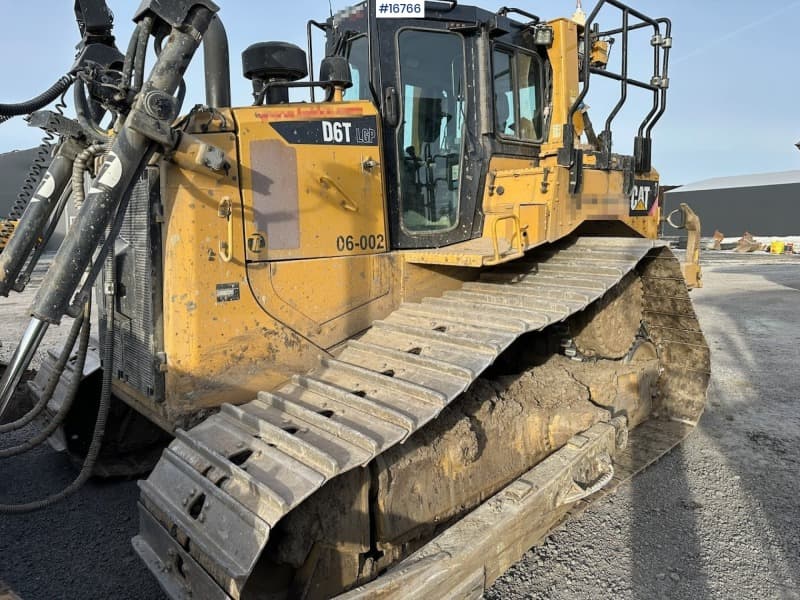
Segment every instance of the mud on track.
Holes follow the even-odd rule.
[[[800,487],[800,372],[797,367],[800,332],[800,258],[708,253],[704,254],[705,288],[692,293],[695,307],[712,351],[712,379],[706,411],[696,431],[676,450],[551,536],[544,546],[533,549],[484,595],[488,599],[677,598],[707,599],[800,598]]]
[[[605,597],[634,598],[800,598],[800,541],[795,534],[800,528],[800,377],[797,370],[800,296],[800,263],[797,259],[706,254],[706,287],[692,295],[712,351],[713,375],[707,410],[697,430],[681,446],[631,482],[553,535],[545,545],[530,552],[486,594],[487,598],[540,598],[571,599]],[[69,500],[41,513],[19,517],[0,516],[0,577],[25,600],[61,598],[163,598],[153,578],[134,555],[129,540],[138,530],[135,507],[138,491],[134,482],[91,483]],[[21,458],[0,461],[0,501],[35,497],[65,485],[74,475],[66,459],[43,447]],[[25,322],[25,301],[14,314],[3,299],[2,353],[9,355]],[[4,436],[2,445],[11,445],[16,439]],[[16,441],[32,432],[22,431]]]

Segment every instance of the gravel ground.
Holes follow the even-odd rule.
[[[800,376],[795,366],[797,333],[795,310],[800,304],[800,258],[706,253],[706,287],[693,293],[700,319],[713,350],[713,375],[707,410],[697,430],[681,446],[626,485],[553,534],[544,545],[531,551],[486,593],[487,600],[525,598],[577,599],[582,598],[800,598],[800,478],[800,404],[797,391]],[[152,577],[134,554],[129,540],[137,531],[135,482],[90,483],[72,498],[49,509],[28,516],[0,516],[0,577],[25,600],[68,598],[158,599],[163,597]],[[44,447],[22,457],[0,461],[0,503],[34,498],[64,486],[75,474],[65,458]],[[1,353],[6,356],[26,321],[15,321],[3,329]],[[30,435],[29,430],[2,437],[3,448]],[[3,314],[11,313],[4,299]]]
[[[138,531],[137,499],[138,489],[135,481],[98,482],[90,481],[72,497],[44,510],[27,515],[13,516],[0,514],[0,581],[5,581],[23,600],[88,599],[165,599],[154,579],[133,550],[129,539]],[[69,460],[45,444],[19,457],[0,459],[0,503],[17,503],[41,498],[68,485],[78,473]],[[0,301],[5,322],[0,334],[0,359],[7,362],[28,322],[27,311],[45,269],[37,269],[29,287],[23,294],[14,294]],[[72,320],[65,318],[61,326],[50,328],[38,353],[32,362],[32,367],[37,368],[46,349],[62,347]],[[0,435],[0,447],[4,448],[23,443],[37,431],[36,425],[31,425],[17,432]]]
[[[485,594],[485,599],[681,598],[753,599],[758,598],[800,598],[800,406],[797,362],[800,298],[800,258],[705,253],[705,287],[692,293],[699,317],[712,350],[712,379],[706,411],[696,431],[680,446],[617,491],[553,534],[543,546],[533,549]]]

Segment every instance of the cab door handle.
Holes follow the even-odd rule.
[[[219,203],[218,212],[218,216],[226,220],[226,228],[227,232],[226,239],[219,241],[219,255],[221,260],[226,263],[232,261],[233,232],[232,215],[232,203],[230,197],[224,196]]]
[[[341,206],[346,210],[354,212],[358,212],[359,208],[358,204],[350,198],[334,180],[326,176],[320,176],[319,181],[323,188],[336,190],[341,198]]]

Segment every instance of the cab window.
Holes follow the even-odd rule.
[[[512,69],[512,55],[503,51],[495,50],[493,59],[494,65],[494,92],[495,122],[496,132],[501,135],[508,136],[513,136],[516,111]]]
[[[367,36],[362,35],[351,40],[348,45],[347,53],[347,57],[350,67],[353,86],[344,91],[343,99],[348,100],[371,100],[371,95],[369,85],[369,75],[368,40]]]
[[[516,49],[501,47],[496,47],[493,52],[493,66],[495,130],[499,136],[517,139],[523,141],[539,141],[542,137],[542,116],[541,95],[542,65],[538,56]]]

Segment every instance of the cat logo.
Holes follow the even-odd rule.
[[[635,181],[630,194],[629,216],[649,216],[656,203],[658,195],[658,183],[651,181]]]

